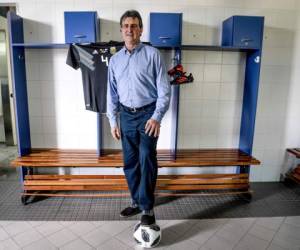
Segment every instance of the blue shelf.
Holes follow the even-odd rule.
[[[153,46],[159,49],[166,50],[180,49],[183,50],[197,50],[216,51],[223,51],[240,52],[247,52],[259,50],[261,48],[252,48],[246,47],[248,48],[239,47],[225,46],[207,45],[182,45],[179,47],[165,47]]]
[[[241,47],[223,46],[205,45],[181,45],[181,49],[184,50],[200,50],[217,51],[230,51],[245,52],[257,50],[260,48],[245,48]]]
[[[47,43],[42,44],[44,43],[13,43],[12,46],[15,47],[33,48],[68,48],[69,46],[69,44],[63,44]]]
[[[181,45],[181,47],[163,47],[155,46],[156,48],[161,49],[171,50],[174,49],[179,48],[183,50],[198,50],[217,51],[230,51],[245,52],[258,50],[260,48],[248,48],[236,47],[224,46],[204,45]],[[13,43],[12,46],[14,47],[35,48],[68,48],[70,44],[43,43]]]

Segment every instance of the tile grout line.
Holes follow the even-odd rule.
[[[284,218],[280,224],[280,225],[273,236],[271,240],[266,249],[268,249],[272,243],[274,239],[276,234],[277,234],[280,229],[282,225],[282,223],[283,225],[287,217],[284,217]]]
[[[251,225],[242,236],[239,241],[234,244],[232,248],[233,249],[235,249],[237,246],[242,240],[242,239],[246,238],[245,237],[253,226],[254,226],[256,221],[257,221],[257,217],[254,217],[255,219],[252,223]]]
[[[221,228],[222,227],[227,223],[228,223],[229,219],[227,219],[227,221],[221,225],[220,224],[220,228],[219,228],[209,237],[208,238],[208,239],[204,241],[202,245],[199,247],[203,247],[207,241],[209,241],[214,235],[215,237],[215,235]],[[196,243],[195,241],[191,240],[192,241]],[[213,219],[212,219],[210,220],[215,220]]]

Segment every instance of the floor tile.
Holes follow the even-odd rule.
[[[10,237],[8,233],[1,227],[0,228],[0,241],[2,241]]]
[[[0,226],[1,226],[5,227],[12,223],[14,222],[10,220],[7,221],[0,221]]]
[[[122,242],[121,242],[118,240],[114,238],[112,238],[109,240],[97,247],[97,250],[114,250],[127,249],[130,247],[126,245]]]
[[[49,222],[41,224],[41,225],[35,227],[35,229],[41,233],[42,235],[47,236],[48,236],[61,230],[64,228],[63,225],[62,225],[58,222],[53,221],[49,221]]]
[[[299,226],[300,228],[300,216],[294,216],[292,217],[287,217],[284,221],[284,223],[289,224],[296,226]]]
[[[179,237],[183,235],[190,229],[199,221],[195,220],[170,220],[169,223],[165,224],[163,228],[164,229],[166,229],[174,231]]]
[[[293,250],[295,249],[299,250],[300,248],[300,240],[296,238],[292,237],[289,236],[284,233],[277,232],[274,237],[272,241],[272,243],[273,243],[280,246],[284,248],[293,249]]]
[[[47,238],[51,243],[57,247],[60,247],[73,240],[76,240],[78,236],[71,231],[70,229],[65,228],[61,230],[47,237]]]
[[[183,239],[187,239],[192,241],[196,243],[200,246],[204,244],[207,240],[215,234],[218,228],[219,227],[213,228],[208,228],[210,227],[204,228],[206,227],[200,228],[196,225],[195,225],[187,231],[182,237]]]
[[[85,240],[87,242],[92,246],[94,247],[98,247],[99,245],[105,243],[103,242],[107,241],[113,237],[109,234],[101,230],[103,229],[99,228],[96,228],[87,234],[83,235],[81,235],[81,238]]]
[[[30,244],[43,238],[43,234],[42,236],[40,233],[33,229],[30,229],[13,237],[13,239],[19,246],[23,247]]]
[[[261,226],[257,224],[256,224],[247,232],[250,234],[259,238],[270,242],[273,238],[276,232],[277,231],[273,230],[267,228],[263,226]]]
[[[229,250],[233,249],[234,245],[235,244],[225,239],[218,236],[214,235],[202,246],[209,249],[220,250]]]
[[[237,244],[244,235],[245,235],[246,231],[246,230],[242,228],[238,229],[239,228],[234,227],[230,224],[226,224],[214,234],[217,236],[225,239],[226,239],[226,241],[231,243],[233,245]]]
[[[234,250],[263,250],[267,248],[269,244],[269,242],[256,237],[249,234],[246,235],[246,236],[242,238],[240,242],[234,247]]]
[[[0,242],[0,250],[19,250],[22,248],[16,244],[10,237],[9,239],[7,239],[3,241]]]
[[[272,243],[268,246],[267,250],[288,250],[288,248],[284,248],[274,243]]]
[[[126,229],[133,230],[135,224],[139,222],[137,221],[108,221],[110,222],[106,222],[101,225],[101,230],[107,233],[112,236],[116,235],[120,233],[124,230]]]
[[[287,224],[283,223],[280,227],[278,231],[278,234],[286,235],[286,236],[294,238],[300,240],[300,227],[289,224]]]
[[[44,221],[30,221],[28,222],[32,227],[36,227],[48,222]]]
[[[86,234],[90,232],[97,227],[89,221],[85,222],[77,222],[67,227],[74,233],[79,236],[85,235]]]
[[[280,226],[282,223],[284,219],[284,217],[269,217],[267,218],[258,218],[255,223],[257,224],[265,227],[272,230],[277,230]]]
[[[83,240],[82,239],[78,239],[76,240],[75,240],[59,248],[59,249],[64,250],[87,250],[96,249],[94,248]]]
[[[54,250],[59,249],[50,243],[52,242],[50,242],[45,238],[43,238],[39,240],[21,249],[24,250]]]
[[[170,246],[169,249],[176,250],[181,250],[185,249],[192,250],[197,250],[199,249],[199,245],[193,242],[194,241],[187,240],[183,240],[178,242],[177,243]]]
[[[19,221],[8,224],[7,226],[3,227],[6,232],[10,235],[13,236],[28,230],[32,229],[32,226],[27,222],[26,222]]]

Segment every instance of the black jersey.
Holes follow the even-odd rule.
[[[84,96],[86,109],[89,110],[101,113],[106,113],[106,103],[107,81],[107,71],[109,60],[113,54],[120,50],[124,46],[124,42],[117,42],[112,41],[108,42],[103,42],[93,43],[85,45],[75,44],[70,45],[67,58],[66,63],[75,69],[81,68],[82,73],[82,77]]]

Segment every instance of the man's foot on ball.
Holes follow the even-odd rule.
[[[155,224],[156,220],[155,219],[155,215],[153,214],[151,215],[147,214],[143,214],[141,217],[141,225],[150,225]]]

